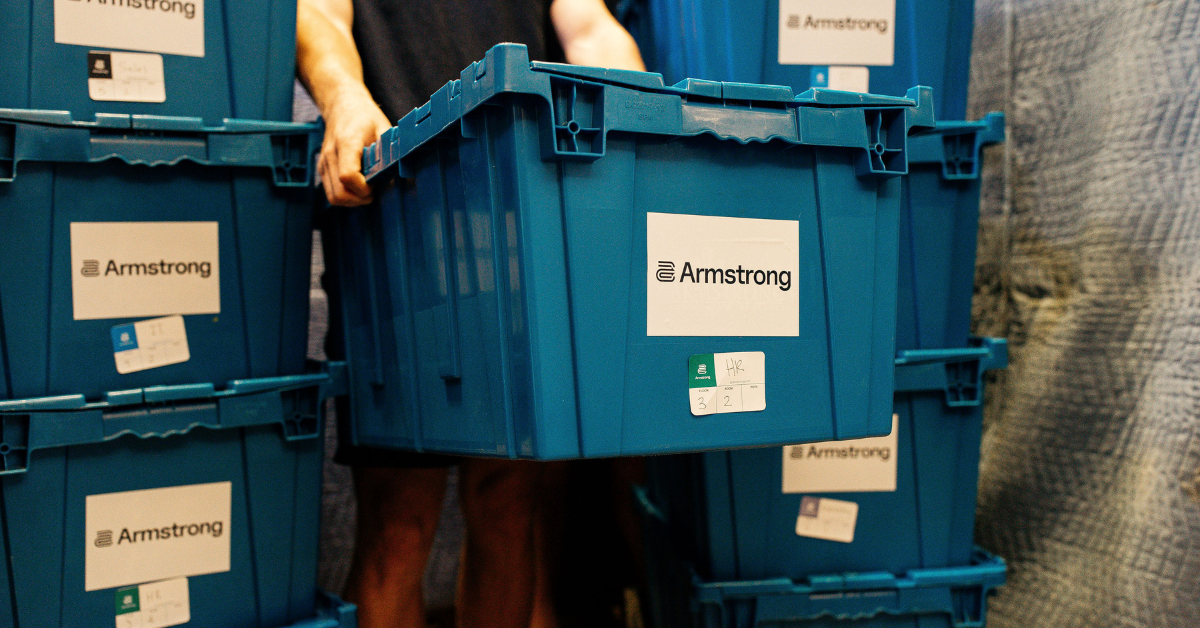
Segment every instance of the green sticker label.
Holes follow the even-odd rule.
[[[699,354],[690,356],[689,361],[689,388],[704,388],[711,387],[716,385],[716,378],[714,354]]]
[[[128,613],[136,612],[140,611],[139,586],[134,586],[117,589],[115,599],[116,614],[120,615]]]

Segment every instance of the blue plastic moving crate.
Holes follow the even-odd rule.
[[[193,119],[102,116],[97,123],[76,123],[63,113],[0,109],[0,283],[0,398],[21,398],[80,393],[93,399],[107,391],[166,385],[300,374],[305,366],[312,218],[310,178],[312,155],[321,140],[319,126],[230,120],[222,128],[206,128]],[[142,322],[181,314],[188,353],[159,344]],[[143,325],[140,338],[132,326]]]
[[[701,580],[683,563],[656,564],[664,557],[653,555],[649,557],[653,573],[649,580],[648,624],[653,628],[984,628],[989,594],[1006,581],[1005,561],[976,549],[970,563],[946,568],[909,570],[900,575],[884,571],[822,574],[796,580],[785,578],[714,582]],[[648,546],[653,554],[658,554],[659,545]]]
[[[993,113],[976,122],[938,122],[935,131],[909,137],[909,174],[904,179],[904,200],[901,213],[900,283],[898,297],[897,348],[902,350],[964,346],[969,336],[975,268],[976,244],[979,218],[981,147],[1004,141],[1004,114]]]
[[[212,126],[227,118],[291,121],[295,48],[296,2],[283,0],[200,1],[196,0],[114,0],[110,2],[59,2],[55,0],[0,0],[0,37],[5,53],[0,61],[0,108],[63,110],[71,112],[77,120],[89,120],[99,113],[200,117]],[[160,102],[130,102],[130,98]],[[92,98],[119,98],[123,100],[96,100]]]
[[[271,628],[312,619],[317,609],[316,571],[322,459],[322,403],[334,390],[330,374],[317,374],[233,381],[218,390],[212,385],[165,386],[109,393],[103,401],[89,403],[82,395],[0,401],[0,512],[7,569],[0,571],[0,624],[25,628],[114,625],[114,610],[137,610],[138,586],[186,578],[183,597],[190,610],[190,627]],[[155,610],[143,591],[141,612]],[[164,593],[167,602],[180,601]]]
[[[797,89],[830,86],[829,66],[866,66],[870,93],[900,94],[913,84],[933,87],[938,119],[965,119],[974,17],[974,0],[861,0],[852,8],[837,0],[782,0],[785,11],[780,13],[781,0],[635,0],[640,6],[629,14],[639,22],[633,25],[647,68],[675,81],[687,77],[715,80],[787,85]],[[851,33],[856,29],[838,28],[834,22],[846,23],[845,18],[866,21],[885,20],[889,8],[895,13],[881,34],[876,27],[874,37],[894,39],[890,66],[876,55],[862,62],[863,49],[873,46],[869,41],[851,40],[841,45],[850,56],[831,53],[817,65],[780,64],[780,15],[786,16],[783,30],[797,37],[810,37],[814,34]],[[820,52],[839,50],[836,45],[816,45]]]
[[[366,151],[364,171],[380,182],[384,173],[402,177],[382,191],[378,210],[344,212],[331,241],[331,269],[339,279],[351,370],[352,440],[355,444],[470,454],[545,459],[674,452],[881,434],[890,429],[900,182],[908,130],[931,127],[928,89],[913,89],[910,99],[815,91],[797,97],[784,87],[690,81],[666,88],[655,74],[530,62],[524,46],[501,44],[398,123]],[[742,392],[749,410],[766,388],[765,410],[710,414],[717,393],[694,382],[711,381],[717,360],[751,379],[721,391],[723,404]]]
[[[1007,346],[1004,340],[984,339],[969,349],[903,351],[897,359],[895,409],[898,419],[898,431],[894,454],[895,478],[894,491],[833,493],[818,491],[784,493],[784,456],[799,454],[810,459],[814,449],[820,456],[851,456],[850,448],[872,449],[860,442],[829,443],[834,452],[829,454],[823,444],[753,449],[651,459],[649,468],[651,497],[661,507],[677,538],[704,578],[720,580],[755,580],[780,577],[803,578],[816,574],[855,571],[885,571],[899,574],[913,569],[950,567],[967,564],[972,554],[980,440],[983,372],[1007,365]],[[856,523],[852,525],[852,543],[798,534],[803,505],[822,497],[857,504]],[[882,455],[861,453],[865,458],[888,460]]]

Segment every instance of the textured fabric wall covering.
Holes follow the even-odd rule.
[[[972,117],[995,109],[1008,112],[1009,142],[989,152],[975,297],[976,333],[1009,337],[1012,366],[990,388],[982,452],[977,541],[1010,560],[1009,582],[992,601],[988,625],[994,628],[1040,626],[1200,626],[1200,190],[1200,2],[1073,0],[1062,1],[978,0],[972,78]]]

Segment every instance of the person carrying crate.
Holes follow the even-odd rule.
[[[645,70],[637,46],[600,0],[446,0],[417,3],[400,0],[299,0],[297,19],[297,73],[321,111],[326,127],[317,170],[330,205],[359,206],[372,202],[373,193],[361,171],[361,151],[396,121],[498,42],[526,43],[532,58],[630,70]],[[362,628],[412,628],[425,626],[422,581],[442,503],[448,466],[459,464],[462,507],[467,531],[459,583],[457,615],[460,627],[527,628],[534,610],[534,515],[542,466],[532,462],[456,457],[341,446],[336,460],[353,467],[359,507],[355,552],[344,594],[358,605]],[[331,308],[330,338],[338,339],[336,307]],[[341,347],[329,346],[330,358],[342,357]],[[337,286],[327,285],[331,300],[336,298]],[[339,406],[339,417],[349,416]]]

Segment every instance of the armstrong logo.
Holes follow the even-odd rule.
[[[138,530],[122,529],[116,541],[116,545],[141,543],[153,541],[161,541],[187,537],[208,536],[219,538],[223,535],[224,521],[217,520],[210,522],[183,524],[172,523],[172,525]],[[112,530],[99,530],[95,542],[96,547],[104,548],[114,546]]]
[[[740,264],[735,268],[693,268],[690,262],[685,262],[679,276],[678,283],[730,284],[768,286],[775,286],[783,292],[791,289],[791,270],[768,270],[743,268]],[[669,283],[675,281],[674,275],[675,263],[668,261],[659,261],[656,277],[660,282]]]
[[[110,259],[106,264],[103,276],[115,275],[119,277],[132,276],[175,276],[195,275],[203,279],[208,279],[212,274],[212,262],[208,261],[174,262],[163,260],[157,262],[139,263],[120,263]],[[92,278],[101,276],[99,269],[100,264],[99,260],[84,259],[81,270],[82,276]]]

